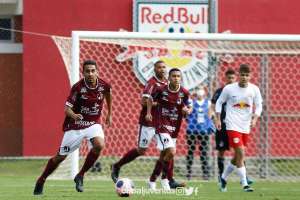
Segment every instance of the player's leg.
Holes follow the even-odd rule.
[[[65,132],[58,152],[55,156],[48,160],[48,162],[43,172],[39,178],[38,179],[36,183],[34,191],[34,195],[41,195],[43,192],[43,187],[46,180],[48,176],[54,172],[54,171],[59,165],[67,156],[67,155],[71,153],[78,148],[82,139],[82,136],[75,133],[77,131],[73,130],[72,130]]]
[[[216,149],[218,151],[217,156],[217,157],[218,175],[218,179],[220,182],[220,179],[224,170],[225,154],[226,150],[230,150],[229,145],[228,136],[225,129],[220,129],[222,130],[217,130],[217,131],[215,135]]]
[[[169,134],[163,133],[161,134],[156,134],[157,147],[161,152],[161,156],[160,156],[162,164],[162,177],[161,181],[162,187],[164,190],[170,190],[169,180],[167,179],[167,175],[173,159],[176,151],[175,147],[176,145],[174,141]]]
[[[186,183],[182,182],[177,182],[174,178],[174,158],[170,161],[170,165],[167,172],[167,178],[169,181],[169,185],[171,189],[175,189],[179,187],[185,187],[186,185]],[[172,138],[173,142],[174,142],[175,146],[176,147],[176,138]],[[174,154],[176,154],[176,149],[175,147],[175,151]]]
[[[102,149],[104,148],[104,135],[103,131],[102,126],[98,124],[95,124],[85,129],[81,130],[82,134],[88,140],[88,144],[92,147],[89,152],[82,167],[79,172],[75,177],[74,180],[75,184],[75,188],[77,192],[83,192],[83,179],[85,174],[94,164],[98,158]]]
[[[150,144],[155,134],[155,128],[151,127],[148,127],[140,125],[139,132],[138,143],[138,147],[134,148],[129,151],[117,162],[113,164],[112,163],[111,170],[112,170],[111,175],[112,180],[116,183],[118,179],[120,170],[122,166],[134,160],[138,157],[142,155],[144,155]]]
[[[197,138],[199,142],[200,159],[202,170],[202,175],[204,180],[209,180],[210,176],[210,172],[209,159],[208,154],[209,156],[209,135],[205,134],[200,134],[202,135],[198,135]]]
[[[240,178],[240,182],[245,192],[252,192],[255,190],[248,185],[246,172],[246,168],[244,164],[245,160],[245,148],[247,144],[248,140],[248,134],[244,134],[240,133],[241,137],[240,145],[235,148],[234,147],[235,153],[236,163],[237,169],[237,173]]]
[[[187,140],[188,149],[186,159],[186,164],[187,172],[186,176],[189,181],[191,179],[192,169],[193,161],[194,157],[194,153],[196,146],[196,136],[192,133],[188,131],[186,135],[186,142]]]

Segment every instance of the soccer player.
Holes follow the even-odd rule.
[[[216,149],[218,152],[217,157],[217,161],[219,177],[219,180],[224,170],[225,150],[230,150],[228,142],[228,137],[226,133],[226,126],[225,121],[226,111],[226,103],[223,103],[221,111],[221,129],[216,131],[215,138],[216,145]],[[235,71],[231,69],[228,69],[225,73],[226,85],[233,83],[237,80],[236,79]],[[211,101],[212,103],[212,107],[215,108],[215,105],[223,89],[223,87],[216,89]]]
[[[111,167],[111,176],[112,180],[116,183],[118,179],[121,167],[126,164],[136,159],[136,158],[145,154],[155,134],[155,126],[153,122],[146,121],[145,118],[147,110],[146,105],[147,107],[147,100],[155,90],[160,87],[167,84],[167,79],[165,78],[166,68],[166,64],[160,60],[154,63],[154,71],[155,75],[150,79],[148,81],[144,89],[142,96],[141,105],[142,103],[142,109],[140,115],[139,122],[139,126],[138,147],[136,147],[127,152],[118,162],[114,163]],[[178,183],[170,176],[170,183],[171,187],[183,186],[182,184]],[[160,174],[162,167],[159,161],[157,161],[154,169],[155,173],[157,170]],[[149,188],[155,189],[154,185],[150,183],[152,182],[150,177]],[[154,113],[156,108],[155,108],[158,103],[154,102],[152,113]],[[173,167],[169,169],[173,171]]]
[[[180,85],[182,76],[181,72],[178,68],[174,68],[169,71],[169,84],[161,87],[157,89],[157,91],[152,94],[152,98],[148,98],[147,107],[147,111],[146,120],[150,122],[153,121],[156,126],[156,135],[157,147],[160,151],[160,160],[163,169],[162,174],[162,178],[161,182],[163,190],[170,190],[170,187],[168,177],[170,172],[169,168],[171,167],[174,157],[176,150],[176,139],[178,135],[182,121],[183,117],[191,113],[192,109],[188,102],[189,96],[189,92]],[[151,113],[152,107],[153,102],[157,102],[157,109],[158,109],[156,113]]]
[[[221,112],[223,103],[226,103],[226,119],[225,117],[226,129],[229,140],[229,146],[234,149],[234,156],[229,164],[224,171],[220,179],[220,190],[224,192],[228,189],[226,189],[227,180],[228,176],[236,169],[242,185],[245,192],[253,192],[254,190],[248,185],[246,177],[246,169],[244,164],[245,156],[245,148],[247,144],[251,127],[255,127],[258,119],[262,111],[262,99],[261,94],[259,88],[255,85],[249,82],[250,78],[250,67],[246,64],[241,64],[239,70],[239,82],[233,83],[225,86],[219,98],[216,103],[216,128],[221,131]],[[253,114],[253,105],[255,105],[255,109]]]
[[[70,94],[65,103],[65,114],[66,116],[63,125],[64,134],[58,153],[49,160],[42,174],[37,181],[34,190],[34,195],[41,195],[43,192],[43,187],[47,178],[71,152],[79,148],[83,139],[86,138],[92,147],[88,154],[84,164],[79,172],[74,179],[75,187],[78,192],[83,192],[83,181],[84,175],[99,157],[100,153],[104,146],[104,135],[102,127],[99,123],[101,113],[104,99],[106,100],[108,110],[106,120],[106,124],[110,127],[112,120],[111,114],[112,112],[112,101],[111,86],[107,83],[98,77],[98,72],[96,62],[92,60],[86,60],[83,64],[83,76],[85,77],[73,85]]]

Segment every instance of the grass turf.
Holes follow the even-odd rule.
[[[40,196],[33,196],[32,194],[35,181],[40,172],[42,171],[45,160],[9,160],[0,160],[0,200],[30,200],[34,199],[53,200],[61,200],[78,199],[82,200],[119,199],[114,190],[114,184],[109,180],[99,180],[95,181],[89,180],[85,181],[85,193],[77,193],[74,188],[74,184],[72,180],[63,181],[53,180],[47,180],[44,190],[44,195]],[[197,194],[193,193],[191,196],[186,196],[173,193],[174,194],[147,194],[143,195],[137,194],[132,195],[129,199],[149,199],[153,200],[160,199],[180,199],[221,200],[299,200],[300,194],[300,182],[277,182],[259,181],[254,184],[255,192],[251,193],[246,193],[241,190],[241,187],[238,182],[229,182],[228,187],[228,192],[222,193],[218,191],[217,183],[214,180],[209,182],[189,182],[187,186],[199,188]],[[136,188],[147,187],[145,182],[141,181],[135,181]]]

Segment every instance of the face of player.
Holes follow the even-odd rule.
[[[95,86],[97,81],[97,76],[98,72],[96,66],[94,65],[85,65],[83,70],[83,74],[86,81],[89,85]]]
[[[226,84],[230,84],[235,82],[236,80],[236,75],[234,74],[230,74],[226,75]]]
[[[164,79],[165,77],[166,71],[166,67],[165,63],[161,62],[162,63],[157,63],[154,68],[154,70],[156,77],[160,79]]]
[[[240,76],[239,85],[242,87],[246,87],[247,86],[250,79],[250,73],[240,72]]]
[[[181,72],[179,71],[173,71],[169,76],[170,88],[174,90],[176,90],[180,87],[181,79]]]

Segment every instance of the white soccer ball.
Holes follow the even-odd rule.
[[[121,197],[129,197],[133,192],[134,186],[133,181],[128,178],[120,178],[122,179],[118,179],[117,183],[115,185],[116,193]]]

